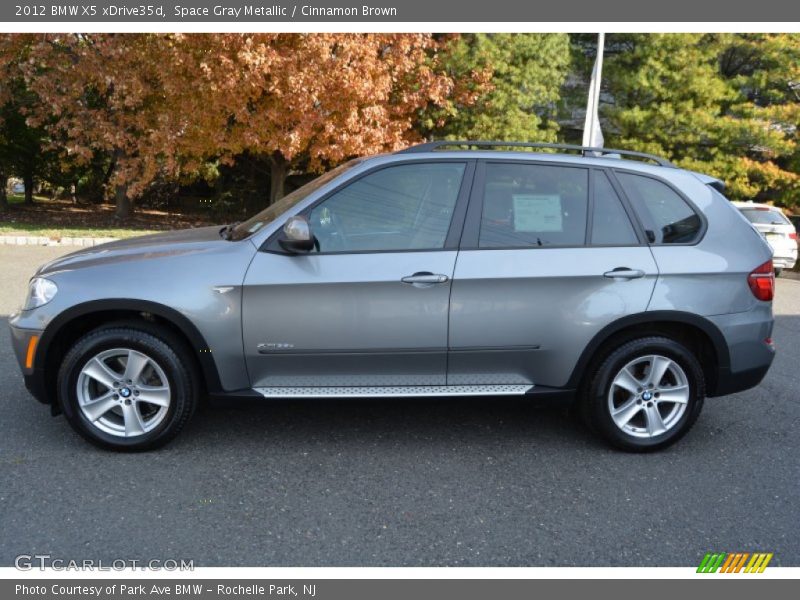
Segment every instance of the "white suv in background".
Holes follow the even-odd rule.
[[[732,202],[765,238],[773,250],[773,264],[776,276],[780,275],[783,269],[793,269],[797,259],[798,250],[797,241],[797,233],[793,224],[783,213],[781,209],[770,205],[747,202]]]

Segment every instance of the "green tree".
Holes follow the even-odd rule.
[[[568,74],[570,65],[570,51],[568,34],[465,34],[450,40],[441,60],[447,72],[454,80],[471,86],[475,93],[475,102],[470,106],[456,105],[448,112],[437,110],[426,112],[420,122],[421,131],[429,137],[443,137],[451,139],[483,139],[535,141],[555,141],[558,129],[556,118],[560,89]],[[490,86],[486,87],[483,81],[482,73],[491,73]]]
[[[25,106],[30,104],[30,94],[19,84],[16,97],[0,108],[0,160],[6,173],[18,176],[23,180],[25,191],[25,204],[33,204],[33,193],[36,181],[42,177],[48,169],[52,167],[53,155],[45,149],[47,141],[43,128],[29,126],[25,116]]]
[[[23,179],[25,190],[25,204],[33,204],[33,192],[36,181],[52,168],[54,163],[54,154],[48,151],[46,134],[44,128],[29,125],[28,116],[38,102],[37,97],[26,86],[18,66],[27,57],[25,45],[16,43],[6,44],[7,38],[0,41],[0,51],[3,55],[0,65],[0,143],[0,187],[4,188],[0,196],[0,206],[7,206],[5,189],[9,176],[15,175]]]
[[[796,172],[800,113],[788,82],[800,79],[800,35],[666,34],[625,34],[609,36],[604,70],[602,114],[607,145],[651,152],[667,156],[683,167],[708,173],[725,180],[732,198],[791,201],[800,181]]]
[[[759,200],[775,200],[782,204],[800,206],[800,122],[800,34],[740,34],[723,36],[724,49],[721,56],[720,65],[722,75],[733,85],[746,100],[742,108],[742,116],[754,118],[771,129],[783,133],[783,145],[776,149],[762,147],[751,163],[744,162],[747,178],[758,186]]]

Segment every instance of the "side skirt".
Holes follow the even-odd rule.
[[[356,387],[341,386],[319,387],[262,387],[253,389],[266,398],[395,398],[466,396],[521,396],[540,391],[529,384],[522,385],[477,385],[411,386],[372,386]]]

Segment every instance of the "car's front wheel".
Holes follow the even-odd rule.
[[[118,450],[138,451],[156,448],[171,440],[182,428],[193,413],[197,402],[197,392],[188,352],[181,343],[166,332],[150,327],[112,326],[97,329],[80,338],[63,359],[59,373],[59,399],[65,416],[76,431],[90,441],[102,447]]]
[[[675,442],[688,432],[701,412],[705,395],[703,371],[695,355],[681,343],[665,337],[654,336],[635,339],[609,351],[600,361],[584,392],[584,407],[583,414],[591,426],[616,447],[630,451],[651,451],[665,447]]]

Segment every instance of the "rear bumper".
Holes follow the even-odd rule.
[[[727,395],[740,392],[754,387],[761,383],[770,368],[771,362],[770,363],[742,371],[732,372],[728,369],[720,369],[719,371],[717,384],[712,394],[708,394],[713,397]]]
[[[710,317],[722,333],[728,348],[730,360],[729,364],[720,366],[717,372],[717,380],[707,393],[712,397],[721,396],[743,391],[758,385],[766,375],[774,359],[776,348],[766,341],[771,337],[774,320],[772,316],[771,305],[767,303],[759,303],[756,307],[746,312]]]
[[[794,267],[798,257],[798,245],[792,240],[790,244],[782,244],[777,247],[773,246],[773,264],[775,268],[780,268],[790,270]]]
[[[789,270],[793,269],[796,263],[797,256],[791,257],[782,257],[775,256],[773,259],[773,267],[778,268]]]

